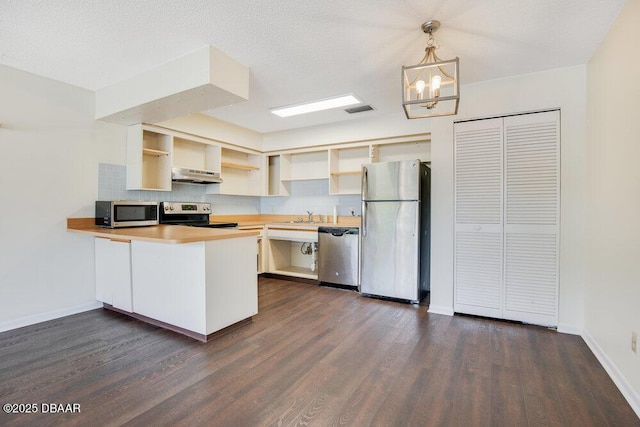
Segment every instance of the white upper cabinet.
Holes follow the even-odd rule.
[[[221,147],[221,177],[224,182],[217,184],[211,184],[207,185],[207,194],[214,194],[243,195],[256,196],[262,195],[262,183],[261,166],[262,156],[256,152]]]
[[[431,160],[430,151],[430,140],[424,138],[408,141],[381,141],[376,144],[333,148],[329,150],[329,173],[330,177],[329,194],[361,194],[361,177],[362,165],[368,163],[410,160],[419,160],[427,163]]]
[[[142,190],[171,191],[171,173],[173,136],[152,130],[144,125],[138,124],[127,127],[127,173],[126,186],[127,190]]]
[[[407,160],[419,160],[427,163],[431,160],[429,134],[422,134],[381,139],[374,144],[367,142],[345,143],[319,147],[302,148],[265,153],[231,144],[153,125],[137,124],[128,127],[127,152],[127,190],[140,190],[172,191],[171,167],[205,170],[220,173],[222,182],[205,186],[207,194],[216,194],[258,196],[289,196],[292,181],[328,179],[328,193],[337,195],[346,194],[360,194],[362,165],[368,163]]]
[[[429,134],[422,134],[409,137],[399,137],[380,140],[373,144],[367,142],[357,143],[346,143],[331,145],[324,148],[305,148],[279,151],[274,153],[267,153],[263,162],[265,169],[264,195],[285,196],[290,194],[289,183],[293,181],[323,179],[329,179],[329,194],[335,195],[348,194],[361,194],[361,175],[362,165],[368,163],[418,159],[425,162],[431,161]]]
[[[329,191],[330,194],[360,194],[361,190],[361,170],[363,164],[369,163],[377,161],[377,147],[369,145],[353,147],[337,148],[329,149],[329,172],[330,176]]]
[[[290,193],[290,185],[292,181],[328,179],[328,154],[326,149],[324,150],[309,151],[271,155],[265,155],[264,164],[267,169],[264,176],[266,181],[263,195],[272,196],[288,196]]]
[[[220,173],[221,169],[221,146],[203,143],[175,136],[173,139],[173,154],[172,163],[173,167],[194,169],[203,170]]]
[[[203,170],[220,173],[223,180],[220,184],[207,184],[207,193],[239,195],[261,195],[262,185],[261,166],[262,154],[254,150],[245,149],[205,138],[145,124],[137,124],[128,127],[127,140],[127,190],[172,191],[171,171],[172,167]]]

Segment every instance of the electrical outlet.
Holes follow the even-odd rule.
[[[637,332],[633,331],[632,333],[631,340],[631,351],[637,354],[637,342],[638,336]]]
[[[351,214],[351,216],[355,216],[355,208],[351,207],[350,206],[349,210]]]

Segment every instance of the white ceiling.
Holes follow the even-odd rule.
[[[0,0],[0,63],[92,90],[100,89],[156,67],[205,45],[211,45],[251,68],[250,101],[209,111],[209,115],[261,132],[266,132],[401,112],[400,66],[416,64],[423,56],[426,36],[419,28],[425,20],[438,19],[443,25],[436,35],[441,47],[437,54],[444,59],[459,56],[462,84],[587,63],[617,16],[626,0],[207,0]],[[267,108],[333,96],[353,92],[377,110],[350,116],[341,110],[284,118],[268,113]]]

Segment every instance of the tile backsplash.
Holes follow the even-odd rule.
[[[356,215],[360,215],[361,207],[360,195],[329,195],[329,184],[328,179],[312,180],[292,181],[290,184],[290,197],[285,197],[273,196],[260,198],[261,213],[266,214],[293,214],[306,215],[306,211],[311,211],[315,214],[328,215],[330,218],[333,214],[333,207],[337,206],[338,215],[343,216],[350,215],[350,208],[354,209]]]
[[[99,163],[98,168],[98,200],[181,201],[204,201],[212,203],[213,214],[277,214],[306,215],[306,211],[312,211],[314,215],[318,214],[331,216],[333,212],[333,207],[337,205],[338,215],[350,215],[350,208],[354,209],[356,215],[360,215],[360,195],[328,195],[328,179],[291,182],[290,197],[262,197],[219,195],[211,195],[205,194],[205,187],[197,184],[185,184],[173,183],[171,192],[155,191],[126,190],[126,166],[113,164]]]
[[[152,201],[205,201],[205,190],[204,186],[184,184],[173,184],[173,191],[152,191],[126,190],[126,166],[122,165],[99,163],[98,182],[98,196],[99,200],[129,200]]]

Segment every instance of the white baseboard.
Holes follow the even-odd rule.
[[[567,334],[578,335],[582,336],[584,331],[583,329],[571,324],[563,324],[559,323],[557,327],[557,332],[563,333]]]
[[[51,320],[99,308],[103,306],[102,302],[94,301],[95,302],[85,304],[38,314],[24,317],[18,319],[0,322],[0,332],[7,331]]]
[[[429,307],[428,312],[431,313],[444,315],[453,316],[454,312],[452,307],[447,307],[441,306],[429,305]]]
[[[640,393],[634,390],[633,388],[611,360],[589,333],[586,330],[581,336],[620,391],[636,414],[640,417]]]

